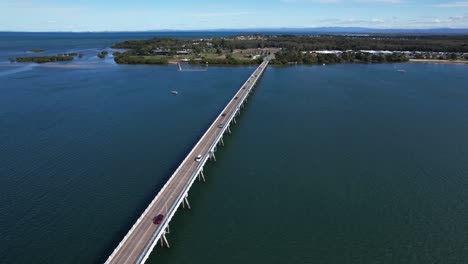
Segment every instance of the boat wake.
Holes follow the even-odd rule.
[[[0,70],[0,76],[5,76],[14,74],[24,72],[33,70],[34,68],[38,66],[39,65],[33,64],[29,64],[25,66],[16,67],[13,69],[6,70],[4,71]]]

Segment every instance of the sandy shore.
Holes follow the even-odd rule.
[[[468,64],[468,60],[440,60],[422,59],[410,59],[409,62],[426,63],[432,63],[449,64]]]

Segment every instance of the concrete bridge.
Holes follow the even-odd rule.
[[[224,145],[223,136],[226,132],[231,134],[230,125],[237,122],[236,118],[240,112],[259,79],[267,68],[269,61],[265,60],[252,74],[241,87],[193,148],[163,187],[122,240],[109,257],[105,263],[107,264],[122,263],[144,263],[147,259],[155,246],[159,242],[164,246],[170,247],[166,235],[169,230],[169,224],[177,209],[181,206],[191,208],[188,199],[188,193],[195,180],[204,180],[203,168],[208,160],[216,161],[215,151],[218,145]],[[154,224],[154,218],[160,214],[164,215],[160,224]]]

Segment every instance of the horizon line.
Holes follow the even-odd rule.
[[[270,28],[266,27],[252,28],[227,28],[205,29],[160,29],[138,30],[91,30],[73,31],[59,30],[49,31],[7,30],[0,30],[0,33],[132,33],[155,32],[218,32],[222,31],[226,32],[233,31],[244,31],[248,32],[257,31],[268,31],[279,30],[283,31],[292,30],[324,30],[328,29],[341,30],[339,29],[348,30],[359,30],[382,31],[391,31],[395,30],[400,31],[418,31],[449,30],[453,30],[457,31],[464,30],[468,31],[468,28],[444,27],[422,28],[396,28],[352,27],[339,27],[329,26],[327,27],[280,27]],[[365,33],[364,31],[359,33]]]

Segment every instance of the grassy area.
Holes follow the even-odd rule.
[[[251,55],[247,54],[239,53],[233,53],[232,56],[234,59],[241,60],[252,60],[252,59]]]

